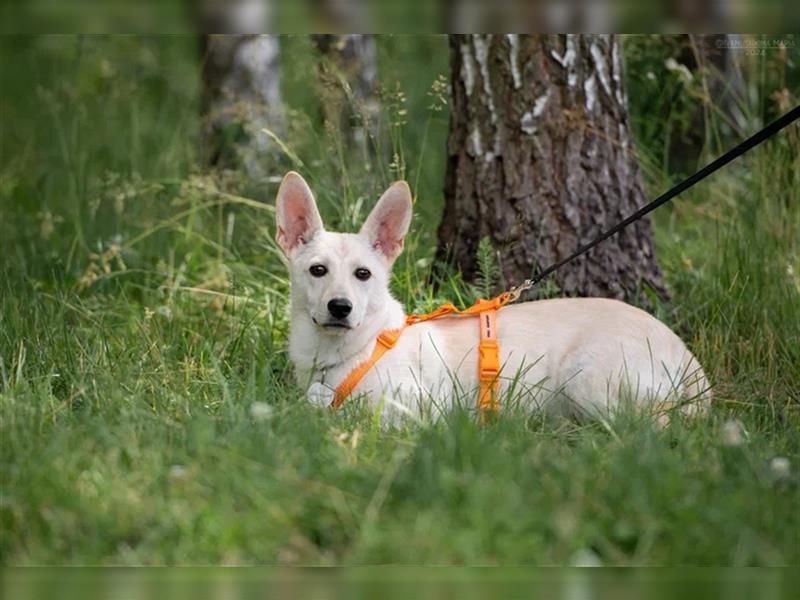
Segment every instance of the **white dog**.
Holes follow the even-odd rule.
[[[704,407],[709,397],[707,381],[701,367],[678,336],[648,313],[619,301],[595,298],[565,298],[508,305],[497,312],[497,337],[501,351],[500,403],[521,402],[527,407],[543,407],[565,414],[605,414],[625,401],[639,407],[674,406],[690,414]],[[319,401],[321,388],[329,393],[321,395],[328,404],[334,390],[353,370],[371,356],[380,332],[404,327],[405,311],[389,292],[390,270],[402,247],[412,216],[411,194],[406,182],[396,182],[382,195],[358,234],[326,232],[311,191],[302,177],[291,171],[284,177],[276,200],[277,242],[288,258],[291,281],[290,355],[300,382],[311,387],[310,399]],[[479,331],[476,317],[449,316],[405,327],[396,345],[371,367],[355,388],[353,396],[365,396],[372,407],[383,406],[383,416],[392,422],[402,415],[439,415],[464,397],[474,406],[478,384],[477,353]]]

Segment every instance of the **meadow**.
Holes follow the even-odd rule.
[[[239,172],[204,173],[198,166],[199,121],[197,41],[189,36],[6,36],[0,39],[0,555],[3,565],[278,564],[788,565],[800,563],[800,131],[790,128],[658,211],[655,217],[656,249],[673,298],[656,310],[688,342],[714,383],[714,404],[708,417],[658,429],[632,414],[597,424],[507,413],[484,428],[466,411],[399,429],[381,429],[377,416],[358,404],[334,415],[308,405],[287,361],[288,275],[274,236],[272,201],[282,174],[291,167],[307,176],[330,226],[353,231],[390,180],[406,177],[416,197],[412,233],[395,268],[393,290],[409,311],[426,310],[445,300],[467,305],[482,292],[451,273],[434,288],[429,280],[442,197],[447,126],[447,41],[442,37],[385,37],[380,40],[381,117],[371,152],[361,154],[321,122],[315,51],[305,37],[283,37],[283,86],[287,115],[264,181],[249,181]],[[744,126],[713,103],[701,78],[688,76],[667,60],[673,50],[655,38],[626,38],[624,46],[633,127],[650,197],[799,101],[798,48],[741,58],[747,95],[736,100]],[[671,160],[668,140],[693,125],[687,114],[698,105],[706,115],[703,152],[688,168]]]

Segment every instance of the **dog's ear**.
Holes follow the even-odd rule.
[[[371,245],[385,257],[389,263],[393,262],[402,250],[404,239],[410,224],[412,213],[412,200],[409,185],[404,181],[398,181],[393,184],[385,191],[361,228],[360,234],[366,236],[369,240]]]
[[[277,242],[287,255],[298,246],[308,242],[316,233],[323,230],[323,224],[312,193],[306,181],[296,172],[290,171],[283,178],[276,199]]]

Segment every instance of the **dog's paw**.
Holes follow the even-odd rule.
[[[312,405],[324,408],[330,406],[334,398],[335,393],[334,389],[320,382],[312,383],[307,392],[307,399]]]

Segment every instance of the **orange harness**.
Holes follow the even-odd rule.
[[[517,298],[521,290],[514,289],[489,300],[481,299],[467,309],[460,310],[450,303],[443,304],[433,311],[425,314],[415,314],[407,316],[405,326],[399,329],[385,330],[378,335],[374,350],[369,358],[351,371],[336,388],[330,408],[338,409],[350,395],[361,380],[383,355],[394,347],[405,327],[449,315],[458,316],[478,315],[480,334],[478,369],[479,389],[478,408],[481,413],[494,412],[499,408],[498,396],[500,364],[496,327],[496,311]]]

